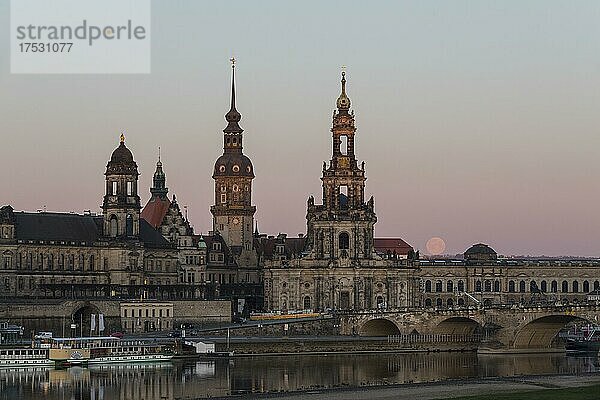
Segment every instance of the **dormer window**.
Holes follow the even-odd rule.
[[[213,243],[213,250],[221,250],[221,243],[217,242]]]
[[[239,172],[240,169],[238,165],[234,165],[232,169],[234,173],[235,172]]]

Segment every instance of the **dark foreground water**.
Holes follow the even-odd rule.
[[[439,381],[449,379],[524,375],[557,374],[573,375],[600,371],[600,359],[595,356],[568,357],[558,354],[485,356],[468,353],[435,353],[431,354],[386,354],[314,356],[251,357],[192,362],[180,362],[156,364],[118,365],[88,368],[20,370],[0,369],[0,399],[73,399],[106,400],[118,399],[131,400],[192,399],[255,392],[272,392],[304,390],[314,388]]]

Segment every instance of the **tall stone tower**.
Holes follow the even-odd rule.
[[[252,162],[242,151],[243,129],[238,125],[242,115],[236,110],[235,93],[235,60],[232,58],[232,79],[231,106],[225,117],[228,124],[224,131],[224,153],[216,160],[213,176],[215,183],[215,204],[210,208],[213,215],[213,231],[219,232],[233,253],[239,266],[256,264],[256,257],[253,247],[253,236],[252,231],[254,224],[253,216],[257,208],[252,205],[251,197],[252,191],[252,181],[255,177]]]
[[[337,100],[337,109],[333,112],[332,141],[332,157],[328,166],[323,162],[322,181],[322,205],[315,205],[313,196],[308,198],[307,223],[307,248],[314,259],[343,260],[356,266],[363,264],[362,260],[367,260],[373,257],[373,239],[374,225],[377,220],[374,210],[374,202],[372,197],[367,203],[364,199],[365,177],[364,161],[359,168],[354,149],[356,128],[355,127],[354,112],[350,113],[350,100],[346,93],[346,84],[345,73],[342,71],[341,93]]]
[[[157,163],[155,172],[153,176],[153,185],[150,189],[151,194],[153,198],[167,199],[168,189],[166,186],[166,177],[164,172],[162,168],[162,164],[160,156],[160,147],[159,149],[159,155]]]
[[[134,239],[139,237],[140,200],[137,185],[139,175],[136,163],[131,152],[125,145],[125,136],[121,134],[120,141],[120,145],[114,150],[108,163],[105,174],[106,178],[106,189],[103,202],[104,228],[104,235],[110,237],[127,238]]]

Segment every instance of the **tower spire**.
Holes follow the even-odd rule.
[[[231,98],[231,104],[229,112],[225,116],[226,121],[228,122],[228,126],[222,131],[227,134],[240,134],[244,131],[238,124],[241,119],[241,114],[237,111],[236,107],[235,90],[235,64],[236,60],[233,56],[230,60],[232,64],[232,75]]]
[[[342,71],[341,73],[342,77],[341,82],[341,93],[337,100],[336,104],[339,111],[348,111],[351,103],[349,98],[346,93],[346,84],[345,71],[345,67],[342,67]]]

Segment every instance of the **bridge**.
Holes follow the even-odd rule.
[[[571,322],[578,321],[585,323],[600,323],[600,304],[580,304],[571,305],[521,306],[517,305],[474,308],[476,307],[439,310],[428,309],[385,310],[369,312],[357,312],[341,316],[341,334],[358,334],[362,336],[433,335],[444,335],[451,338],[452,335],[482,337],[482,345],[498,349],[517,350],[547,349],[555,346],[555,340],[559,331]]]

